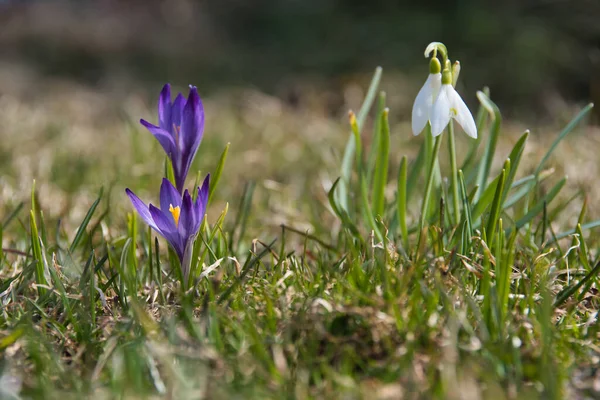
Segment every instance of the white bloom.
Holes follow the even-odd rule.
[[[433,104],[442,85],[441,83],[442,77],[441,73],[430,73],[425,83],[419,92],[415,100],[412,111],[412,127],[413,135],[418,135],[425,127],[430,118]]]
[[[473,138],[477,138],[477,128],[472,115],[467,106],[451,84],[443,84],[435,101],[431,110],[430,119],[432,134],[435,137],[441,134],[453,117],[463,129],[467,135]]]

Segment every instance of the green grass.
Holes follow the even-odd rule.
[[[218,100],[208,101],[209,123],[195,168],[214,173],[227,142],[231,143],[218,187],[212,187],[209,222],[197,243],[192,288],[183,290],[166,243],[140,222],[126,202],[123,185],[132,187],[144,198],[152,200],[164,166],[160,150],[149,134],[123,119],[98,117],[107,138],[91,135],[75,149],[79,126],[57,125],[47,113],[29,133],[31,120],[12,125],[0,153],[13,158],[0,163],[5,181],[0,211],[2,251],[0,257],[0,398],[11,398],[12,387],[24,398],[132,397],[211,398],[444,398],[529,399],[592,398],[599,395],[595,376],[600,355],[597,239],[585,235],[596,225],[579,190],[560,174],[571,162],[556,155],[581,126],[590,106],[580,111],[562,132],[535,139],[534,151],[528,151],[532,135],[504,134],[500,112],[486,93],[478,94],[484,108],[478,113],[481,140],[467,141],[455,127],[458,172],[452,173],[441,145],[440,179],[435,178],[436,163],[423,136],[412,139],[405,124],[393,119],[376,76],[357,118],[342,124],[314,115],[299,115],[277,108],[274,99],[259,99],[264,106],[253,109],[250,101],[240,112]],[[426,177],[432,175],[429,205],[422,207]]]

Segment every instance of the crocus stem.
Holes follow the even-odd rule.
[[[455,140],[453,123],[452,119],[447,127],[448,131],[448,137],[449,151],[451,167],[451,185],[453,201],[453,206],[454,224],[458,225],[460,222],[459,189],[458,174],[456,157]]]
[[[421,244],[423,231],[427,217],[429,208],[429,204],[432,190],[435,170],[435,166],[437,161],[441,144],[441,135],[436,137],[433,149],[430,160],[428,171],[428,175],[426,183],[426,187],[424,196],[422,204],[420,221],[419,226],[419,236],[417,250],[419,249]]]

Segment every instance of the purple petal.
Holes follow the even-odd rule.
[[[161,92],[159,97],[158,108],[159,126],[165,131],[170,132],[172,128],[171,121],[171,89],[170,84],[166,83]]]
[[[183,257],[184,245],[178,232],[173,219],[170,215],[168,216],[158,208],[150,204],[149,206],[149,210],[157,226],[164,237],[170,243],[177,253],[180,259]]]
[[[198,195],[195,204],[195,212],[198,217],[200,221],[202,220],[206,211],[209,195],[209,191],[210,183],[209,185],[210,178],[210,174],[208,174],[205,179],[201,187],[198,188]]]
[[[164,177],[160,189],[160,208],[165,214],[169,212],[170,206],[176,207],[181,206],[181,195],[169,180]]]
[[[203,133],[204,123],[204,110],[202,102],[198,94],[196,87],[191,87],[187,102],[183,111],[183,118],[181,130],[183,145],[182,149],[187,149],[193,156],[201,141]]]
[[[185,104],[185,100],[184,96],[179,92],[172,105],[171,114],[171,123],[172,125],[170,131],[172,131],[174,126],[175,127],[181,128],[182,119],[182,115]]]
[[[197,91],[197,87],[192,87],[186,104],[183,111],[183,119],[180,133],[181,137],[180,141],[181,145],[180,172],[181,180],[185,179],[198,149],[203,135],[204,123],[204,111],[203,106]]]
[[[130,199],[134,207],[138,213],[146,223],[154,229],[161,233],[154,221],[152,216],[147,205],[136,195],[129,189],[127,187],[126,193]]]
[[[174,220],[169,212],[164,212],[152,204],[149,204],[149,211],[156,225],[162,233],[166,234],[176,232],[177,229]]]
[[[146,121],[141,118],[140,123],[143,125],[151,132],[161,145],[168,156],[171,157],[176,153],[176,147],[173,138],[169,132]]]
[[[197,232],[197,216],[194,212],[193,206],[192,199],[188,191],[186,189],[183,196],[181,210],[181,214],[179,224],[179,231],[180,235],[185,242],[192,236],[194,236]]]

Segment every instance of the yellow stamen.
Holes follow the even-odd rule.
[[[171,213],[174,219],[176,226],[178,226],[178,224],[180,216],[180,206],[174,207],[173,207],[171,203],[170,206],[169,210]]]

